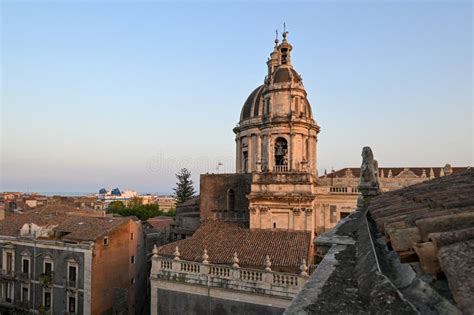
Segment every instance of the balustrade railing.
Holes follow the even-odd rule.
[[[193,273],[200,273],[200,265],[196,263],[193,263],[181,262],[180,265],[181,268],[180,269],[181,271]]]
[[[289,168],[288,165],[278,165],[274,166],[274,172],[288,172]]]
[[[187,261],[179,259],[171,259],[159,256],[154,256],[152,262],[151,279],[164,279],[170,281],[178,281],[195,285],[214,286],[222,286],[222,281],[226,281],[226,287],[231,289],[251,292],[255,292],[255,289],[264,290],[265,294],[292,297],[302,288],[308,277],[307,274],[298,274],[286,273],[269,270],[256,269],[246,268],[224,265],[211,264],[207,262],[201,262]]]
[[[293,286],[297,286],[298,284],[298,278],[297,276],[281,274],[274,274],[273,277],[273,284],[284,285]]]
[[[240,279],[243,280],[259,282],[262,282],[263,280],[263,272],[247,270],[240,270]]]
[[[212,275],[224,278],[229,278],[230,276],[231,271],[230,267],[222,266],[218,266],[212,265],[210,266],[209,267],[209,275]]]

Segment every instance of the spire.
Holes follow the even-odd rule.
[[[283,66],[284,65],[286,64],[291,65],[291,55],[292,45],[287,41],[287,37],[288,33],[286,30],[286,23],[284,23],[284,31],[282,35],[283,37],[282,44],[279,45],[280,52],[281,54],[281,58],[280,62]]]
[[[274,49],[267,61],[268,71],[267,79],[272,74],[275,69],[279,64],[280,54],[279,47],[278,30],[275,30],[275,32],[276,36],[274,41],[275,43]]]

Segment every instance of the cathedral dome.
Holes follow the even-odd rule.
[[[301,82],[301,78],[299,74],[292,68],[280,67],[275,72],[273,76],[273,83],[281,83],[290,82],[293,80],[294,84],[295,83]]]
[[[260,106],[262,93],[263,91],[264,85],[261,85],[254,90],[252,92],[248,97],[244,104],[243,108],[242,108],[240,120],[242,120],[257,116],[259,115]]]

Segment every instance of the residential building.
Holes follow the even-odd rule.
[[[94,215],[89,212],[76,211],[72,213],[48,208],[41,211],[31,211],[21,214],[11,214],[0,222],[0,248],[1,252],[0,269],[0,313],[41,310],[51,314],[133,314],[143,312],[142,306],[146,305],[143,294],[146,289],[146,270],[143,234],[140,221],[132,217],[107,217]]]

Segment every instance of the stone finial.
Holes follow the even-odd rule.
[[[178,246],[176,246],[175,249],[174,256],[174,260],[180,260],[180,254]]]
[[[155,243],[152,251],[153,257],[158,257],[158,250],[156,245]]]
[[[426,178],[427,176],[426,171],[424,168],[421,175],[421,178]]]
[[[209,263],[208,259],[209,257],[207,253],[207,249],[205,247],[203,252],[202,259],[203,259],[202,263],[208,265],[206,264],[210,264]]]
[[[300,266],[301,273],[299,273],[303,276],[308,276],[307,269],[308,271],[308,268],[306,264],[306,260],[304,259],[303,258],[302,263]]]
[[[237,252],[235,252],[233,256],[233,263],[232,267],[236,269],[240,268],[239,263],[240,262],[238,258]]]
[[[387,175],[388,178],[392,178],[393,176],[391,168],[388,173],[388,177]]]
[[[439,178],[440,177],[446,176],[445,175],[444,168],[440,168]]]
[[[378,164],[374,157],[373,153],[370,147],[363,147],[362,154],[362,162],[360,172],[360,179],[359,190],[364,197],[374,196],[380,193],[380,184],[379,179]]]
[[[433,168],[430,168],[430,173],[429,177],[431,178],[435,178],[435,176]]]
[[[445,175],[449,175],[452,174],[453,170],[452,171],[452,166],[450,164],[446,164],[444,167],[444,173]]]
[[[271,268],[271,264],[270,257],[267,255],[266,254],[265,261],[265,271],[269,272],[272,271]]]
[[[348,167],[345,171],[344,177],[350,178],[354,177],[351,169],[349,168]]]
[[[384,178],[385,177],[383,169],[381,169],[380,172],[380,178]]]

